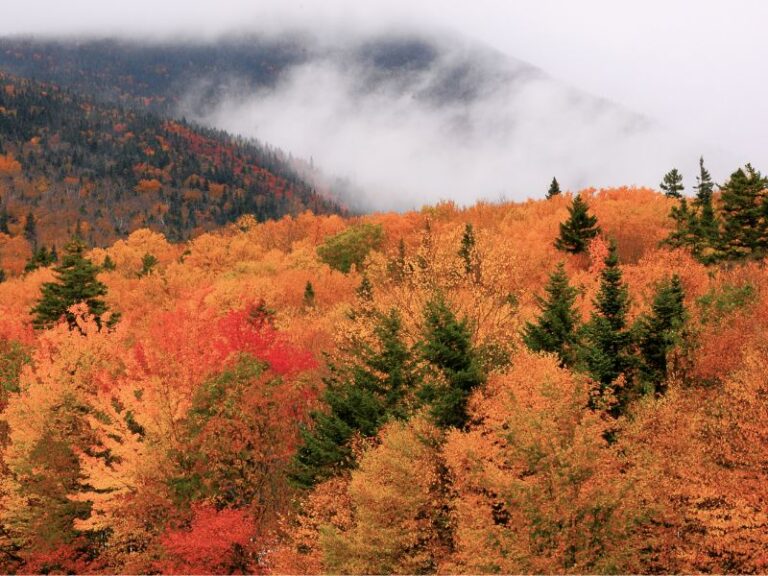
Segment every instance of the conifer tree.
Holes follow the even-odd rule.
[[[639,319],[637,325],[638,343],[641,355],[640,378],[643,385],[650,387],[656,391],[663,391],[665,379],[667,375],[667,358],[670,351],[680,342],[682,329],[686,319],[686,314],[684,304],[684,291],[679,276],[673,275],[671,279],[662,283],[658,288],[653,301],[650,314]]]
[[[557,180],[554,176],[546,195],[546,199],[550,199],[555,196],[559,196],[561,194],[561,190]]]
[[[304,307],[309,308],[314,307],[315,301],[315,294],[313,286],[311,281],[307,281],[304,292],[303,297],[303,303]]]
[[[116,269],[116,265],[115,263],[109,255],[106,255],[103,261],[102,265],[102,269],[105,271],[112,271]]]
[[[599,291],[593,303],[595,308],[588,323],[583,328],[583,340],[580,352],[582,367],[593,379],[600,383],[602,391],[607,391],[617,378],[624,373],[629,381],[629,373],[635,362],[631,354],[630,347],[632,339],[631,334],[627,327],[627,315],[629,307],[629,296],[627,287],[623,284],[616,246],[612,241],[609,253],[604,262],[605,266],[601,273],[601,279]],[[621,409],[621,393],[616,393],[620,403],[617,409]]]
[[[10,234],[8,226],[10,218],[6,208],[3,208],[0,212],[0,233]]]
[[[750,257],[761,257],[768,246],[768,223],[765,218],[768,208],[768,203],[764,201],[764,191],[768,183],[768,179],[762,175],[748,163],[745,168],[736,170],[722,187],[722,210],[723,224],[722,249],[726,258],[735,259]]]
[[[568,365],[573,363],[576,345],[579,319],[574,304],[578,291],[568,284],[568,280],[563,263],[560,263],[550,277],[546,288],[547,298],[537,296],[537,302],[541,312],[535,323],[528,322],[524,330],[523,339],[527,347],[533,351],[553,352],[558,355],[562,364]]]
[[[480,266],[476,249],[476,241],[473,227],[471,223],[467,223],[462,237],[460,249],[458,253],[464,264],[465,273],[469,276],[472,275],[476,280],[480,271]]]
[[[665,193],[666,197],[677,198],[682,198],[682,192],[684,189],[682,182],[683,178],[677,169],[671,169],[664,177],[660,187]]]
[[[405,418],[408,414],[409,399],[421,377],[415,357],[403,339],[401,319],[397,310],[393,309],[389,313],[380,315],[374,330],[374,340],[370,343],[359,343],[357,348],[348,352],[354,363],[329,364],[330,375],[326,380],[326,388],[323,395],[327,410],[312,413],[312,426],[302,429],[302,445],[296,454],[290,474],[292,481],[299,486],[308,487],[332,476],[341,469],[352,467],[355,463],[350,442],[356,433],[364,437],[374,437],[382,425],[392,418]]]
[[[151,274],[153,270],[159,261],[153,254],[149,253],[145,253],[141,261],[142,267],[138,274],[139,277],[147,276]]]
[[[696,213],[689,208],[688,202],[685,197],[681,197],[678,204],[671,209],[670,216],[674,222],[674,229],[665,241],[666,244],[676,248],[682,247],[687,248],[694,248],[697,243],[697,222]]]
[[[32,245],[34,250],[37,246],[37,231],[36,220],[33,213],[30,211],[27,216],[25,223],[24,230],[24,235],[25,239],[29,241]]]
[[[714,184],[708,171],[704,165],[703,157],[699,159],[700,173],[697,177],[696,196],[693,205],[697,213],[695,234],[697,238],[697,247],[695,255],[706,262],[714,259],[716,250],[720,241],[719,221],[714,209],[713,200]]]
[[[587,204],[582,200],[581,195],[577,195],[573,200],[572,204],[569,208],[569,218],[564,222],[560,224],[560,234],[555,243],[555,247],[559,250],[575,254],[586,251],[588,241],[598,235],[600,229],[597,225],[597,218],[589,213]]]
[[[97,279],[98,267],[85,257],[86,245],[76,238],[68,243],[60,263],[54,268],[57,278],[55,282],[43,283],[40,299],[32,310],[34,328],[46,328],[54,324],[64,317],[72,330],[77,326],[75,317],[68,310],[72,305],[83,302],[87,305],[89,312],[101,327],[102,316],[109,310],[106,304],[101,298],[107,293],[106,286]],[[113,312],[106,324],[108,328],[117,322],[119,315]]]
[[[448,305],[442,295],[438,295],[426,304],[424,314],[424,329],[423,340],[420,346],[422,358],[437,372],[439,379],[427,381],[420,392],[422,401],[430,405],[432,415],[437,425],[446,428],[450,427],[463,428],[467,423],[468,418],[466,404],[472,390],[485,381],[485,376],[479,362],[477,352],[473,346],[467,320],[459,320]]]

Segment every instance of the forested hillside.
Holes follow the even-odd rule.
[[[703,233],[701,203],[686,205],[686,219],[679,219],[681,201],[646,189],[587,190],[576,196],[554,190],[548,200],[459,208],[449,202],[403,214],[374,214],[360,218],[305,213],[259,224],[252,216],[179,244],[144,228],[107,247],[87,250],[77,241],[60,248],[60,261],[0,283],[0,353],[1,413],[0,566],[4,572],[147,573],[513,573],[762,572],[768,569],[765,365],[768,360],[768,281],[761,238],[733,240],[733,221],[752,206],[766,206],[761,176],[740,171],[709,198],[716,225]],[[686,239],[706,238],[712,250],[694,250]],[[738,208],[728,194],[755,194]]]
[[[170,240],[179,241],[232,221],[244,214],[252,214],[261,220],[312,210],[318,213],[339,212],[339,206],[323,197],[299,177],[285,154],[254,142],[139,111],[106,105],[48,84],[41,84],[0,73],[0,266],[7,272],[20,273],[35,250],[59,248],[77,231],[90,245],[107,245],[137,229],[145,227],[165,234]]]

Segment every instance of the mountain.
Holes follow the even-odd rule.
[[[62,88],[0,73],[0,196],[2,200],[2,230],[15,236],[24,232],[32,244],[60,244],[78,229],[91,244],[104,245],[144,226],[178,240],[235,220],[243,214],[253,214],[260,220],[311,210],[320,213],[339,212],[342,208],[315,192],[296,172],[288,155],[259,143],[143,111],[107,104]]]
[[[326,172],[356,182],[362,191],[345,199],[359,209],[404,209],[447,198],[469,203],[477,198],[520,197],[542,194],[554,174],[570,188],[645,180],[667,167],[668,157],[657,163],[659,128],[641,115],[557,81],[536,67],[460,36],[433,32],[372,33],[348,32],[333,38],[304,31],[285,31],[281,33],[233,36],[208,41],[172,40],[144,42],[112,39],[58,39],[8,38],[0,40],[0,69],[44,81],[57,83],[93,98],[146,109],[175,118],[189,118],[209,126],[261,139],[313,161]]]

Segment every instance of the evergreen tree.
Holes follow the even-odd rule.
[[[589,375],[601,385],[601,390],[606,393],[620,375],[625,374],[629,381],[629,373],[635,362],[630,352],[631,334],[627,328],[627,315],[629,307],[629,296],[627,287],[623,284],[621,271],[619,264],[616,246],[612,241],[609,254],[604,261],[605,266],[601,273],[600,289],[593,303],[595,308],[588,323],[583,328],[583,340],[580,352],[582,367]],[[622,391],[610,390],[615,393],[619,403],[616,409],[621,410],[623,402]]]
[[[307,281],[304,292],[303,297],[303,303],[304,307],[309,308],[314,307],[315,301],[315,294],[313,286],[311,282]]]
[[[109,255],[106,255],[102,264],[102,269],[105,271],[112,271],[116,269],[116,265],[115,263]]]
[[[54,263],[57,259],[56,254],[47,250],[46,246],[42,246],[34,251],[32,255],[25,265],[24,272],[27,273],[31,272],[39,268],[47,267]]]
[[[713,206],[713,200],[714,184],[708,171],[704,165],[703,157],[699,159],[700,173],[697,177],[697,185],[693,188],[697,191],[693,205],[697,213],[697,217],[695,233],[697,239],[695,255],[706,262],[714,259],[716,250],[720,241],[719,222]]]
[[[426,304],[424,314],[424,329],[423,340],[420,345],[421,355],[437,373],[439,379],[427,381],[420,392],[421,400],[430,405],[433,418],[438,426],[464,428],[467,423],[466,403],[473,389],[485,381],[485,376],[479,362],[477,352],[472,344],[470,331],[466,319],[459,321],[442,296],[439,295]]]
[[[330,371],[323,397],[328,410],[312,412],[312,426],[302,429],[302,444],[294,459],[290,475],[293,482],[300,486],[309,487],[332,476],[340,470],[354,466],[354,458],[350,442],[355,434],[373,438],[384,423],[393,418],[405,418],[408,414],[409,398],[421,377],[414,356],[402,337],[402,323],[398,312],[394,309],[387,314],[379,315],[372,343],[359,343],[348,354],[355,362],[329,365]]]
[[[475,249],[476,243],[473,227],[471,223],[467,223],[462,237],[460,249],[458,253],[464,264],[465,273],[468,275],[474,275],[476,276],[479,271],[479,263],[477,258],[477,254]]]
[[[523,339],[527,347],[533,351],[553,352],[558,354],[562,364],[567,365],[573,363],[575,350],[577,342],[578,312],[573,308],[578,291],[568,284],[568,280],[563,263],[560,263],[550,277],[546,288],[547,298],[537,297],[537,302],[541,312],[535,323],[528,322],[524,330]]]
[[[34,327],[39,329],[49,327],[64,317],[72,330],[76,327],[76,319],[67,309],[73,305],[82,302],[87,305],[89,313],[93,315],[100,327],[102,317],[108,310],[106,303],[100,298],[106,294],[106,286],[97,279],[98,267],[85,257],[86,246],[77,237],[65,246],[65,253],[60,262],[54,269],[58,280],[43,284],[40,299],[32,310]],[[107,324],[108,328],[118,321],[118,314],[112,314]]]
[[[660,185],[661,189],[664,190],[666,196],[673,198],[683,198],[682,192],[684,189],[682,182],[683,178],[677,169],[673,169],[665,175],[661,184]]]
[[[665,241],[669,245],[676,248],[694,248],[697,243],[697,222],[696,213],[689,208],[688,202],[685,197],[681,197],[678,204],[671,209],[670,216],[674,222],[674,229]]]
[[[146,253],[142,258],[142,267],[138,274],[139,277],[147,276],[147,275],[151,274],[153,270],[159,261],[155,256],[150,253]]]
[[[768,184],[768,180],[748,163],[744,169],[739,169],[732,174],[729,179],[722,187],[722,203],[723,225],[722,246],[725,258],[736,259],[747,257],[761,257],[768,246],[768,223],[765,217],[768,210],[768,202],[764,202],[764,190]]]
[[[8,226],[10,218],[6,208],[3,208],[0,212],[0,233],[8,234],[9,236],[10,232]]]
[[[37,245],[37,233],[36,220],[33,213],[30,211],[27,216],[25,223],[24,230],[24,235],[25,239],[29,241],[32,245],[34,250]]]
[[[561,194],[561,190],[557,179],[553,177],[552,181],[546,195],[546,199],[550,199],[555,196],[559,196]]]
[[[650,315],[639,318],[637,325],[638,343],[641,355],[640,374],[641,383],[657,391],[663,391],[663,387],[667,374],[667,358],[670,351],[680,342],[682,329],[686,319],[686,314],[684,304],[684,291],[680,279],[676,274],[668,281],[664,282],[659,286],[653,301]]]
[[[588,205],[582,200],[581,195],[577,195],[569,208],[569,218],[564,222],[560,224],[560,234],[555,243],[555,247],[559,250],[575,254],[586,251],[588,241],[597,236],[600,230],[597,224],[597,218],[589,214]]]

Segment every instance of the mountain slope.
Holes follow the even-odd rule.
[[[339,211],[339,207],[325,199],[299,177],[284,154],[257,143],[144,112],[102,104],[51,85],[41,84],[0,73],[0,193],[4,226],[11,234],[20,234],[31,212],[36,230],[27,229],[27,239],[44,244],[62,243],[77,227],[92,244],[106,244],[138,228],[147,227],[165,233],[170,239],[180,239],[234,220],[248,212],[263,220],[310,209],[320,213]]]

